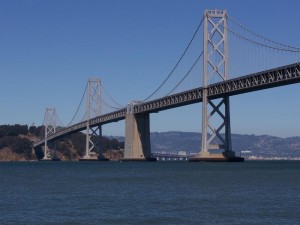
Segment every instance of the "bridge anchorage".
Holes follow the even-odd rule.
[[[204,17],[203,46],[203,87],[202,96],[203,100],[202,109],[202,146],[200,151],[195,158],[190,158],[189,162],[206,161],[244,161],[243,158],[235,156],[235,154],[232,150],[231,140],[230,117],[229,96],[225,96],[218,101],[209,99],[208,94],[208,86],[211,80],[228,81],[228,59],[227,26],[227,12],[223,10],[206,10]],[[215,151],[223,150],[222,154],[212,154],[210,150]],[[225,139],[220,133],[223,129],[225,132]],[[217,124],[213,121],[219,120],[221,120],[221,124]],[[209,129],[213,133],[209,136]]]

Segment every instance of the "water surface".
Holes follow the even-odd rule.
[[[1,224],[135,224],[231,224],[299,224],[300,218],[300,161],[277,161],[255,162],[239,163],[199,163],[177,162],[35,162],[18,162],[0,163],[0,218]]]

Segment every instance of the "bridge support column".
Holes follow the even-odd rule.
[[[44,156],[42,160],[52,160],[53,155],[49,152],[48,144],[47,140],[49,135],[54,134],[56,131],[56,113],[55,108],[46,108],[45,113],[45,119],[44,117],[45,124],[45,139],[44,152]]]
[[[105,161],[109,160],[104,157],[103,152],[101,141],[102,139],[102,129],[101,125],[96,127],[90,127],[90,118],[98,116],[102,115],[101,114],[101,83],[100,79],[95,78],[91,78],[88,80],[87,87],[86,110],[87,116],[86,127],[87,125],[86,134],[86,151],[84,157],[79,161],[94,161],[96,160]]]
[[[120,161],[156,161],[156,158],[152,158],[151,155],[150,131],[150,122],[149,113],[141,114],[134,114],[134,107],[135,103],[130,103],[127,108],[127,113],[125,119],[125,141],[124,158]]]
[[[227,12],[222,10],[206,10],[204,17],[203,47],[204,51],[203,66],[203,87],[202,122],[202,143],[201,150],[195,158],[191,158],[190,161],[243,161],[244,158],[236,157],[234,152],[232,151],[231,140],[230,115],[229,98],[228,96],[217,100],[208,99],[208,85],[214,82],[220,82],[228,80],[228,57],[227,34]],[[218,151],[223,150],[222,154]],[[225,135],[221,134],[223,131]]]
[[[91,161],[89,160],[96,161],[107,161],[109,160],[105,158],[103,154],[103,150],[101,140],[102,142],[102,127],[100,126],[95,127],[91,128],[88,123],[86,133],[86,152],[84,156],[80,161]],[[98,157],[97,155],[98,153]]]

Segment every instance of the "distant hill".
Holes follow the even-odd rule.
[[[242,152],[242,156],[249,158],[256,158],[261,159],[272,158],[300,159],[300,137],[296,137],[282,138],[265,135],[255,136],[257,135],[246,135],[232,134],[232,141],[233,149],[238,156]],[[39,159],[43,157],[43,152],[41,147],[33,150],[32,143],[37,140],[38,133],[42,133],[43,127],[38,127],[16,124],[14,125],[0,125],[0,161],[23,161]],[[199,152],[201,145],[201,133],[191,132],[187,132],[169,131],[171,132],[151,133],[151,149],[153,153],[158,152],[178,153],[180,151],[185,151],[189,154]],[[49,149],[55,149],[55,155],[64,160],[76,160],[82,157],[85,152],[85,134],[79,132],[59,139],[53,142],[48,143]],[[121,157],[121,153],[120,149],[124,149],[124,137],[111,137],[102,137],[103,149],[108,158],[117,160]]]
[[[37,160],[43,158],[44,154],[42,147],[33,148],[33,143],[38,140],[39,133],[43,133],[44,127],[37,127],[33,126],[29,127],[26,125],[14,124],[16,125],[0,125],[0,161],[22,161]],[[80,132],[56,139],[58,140],[48,142],[49,151],[53,156],[62,160],[77,160],[83,157],[85,153],[85,134]],[[122,156],[122,152],[118,150],[124,148],[124,143],[121,143],[114,139],[109,139],[103,136],[101,140],[103,146],[104,154],[109,158],[113,160],[117,160]]]
[[[242,155],[248,158],[300,158],[300,137],[295,137],[283,138],[265,135],[255,136],[257,135],[248,135],[232,134],[232,146],[237,155],[239,155],[241,151],[252,151],[247,153],[242,153]],[[171,152],[176,153],[179,151],[185,151],[188,153],[195,153],[199,151],[201,147],[201,133],[191,132],[185,132],[172,131],[168,132],[157,132],[151,133],[151,148],[152,152]],[[120,141],[124,141],[124,137],[113,137]]]

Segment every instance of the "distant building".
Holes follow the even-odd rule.
[[[181,156],[187,156],[187,152],[185,151],[178,151],[178,155]]]
[[[248,154],[252,152],[248,150],[247,150],[243,151],[241,151],[242,154],[246,154],[244,153]]]

